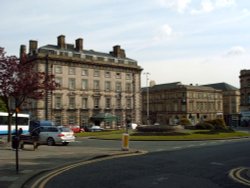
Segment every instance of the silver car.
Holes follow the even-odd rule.
[[[50,146],[57,144],[60,144],[67,145],[71,142],[73,142],[75,141],[75,137],[73,131],[69,128],[61,126],[41,126],[35,129],[39,129],[37,130],[32,130],[38,132],[38,143],[41,144],[46,144]]]

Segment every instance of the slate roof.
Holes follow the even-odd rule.
[[[212,88],[224,91],[228,91],[237,90],[239,89],[231,85],[224,82],[221,83],[217,83],[204,85],[205,86],[212,87]]]
[[[74,45],[72,44],[67,44],[67,49],[61,49],[56,45],[52,45],[48,44],[50,45],[46,45],[39,48],[39,49],[50,50],[54,50],[68,52],[77,53],[79,53],[77,54],[82,53],[86,55],[90,55],[92,56],[94,55],[100,57],[113,58],[131,61],[137,62],[137,61],[126,57],[124,58],[118,58],[109,53],[105,53],[92,50],[85,50],[85,49],[81,52],[79,52],[74,49]]]
[[[193,89],[198,90],[202,90],[200,91],[207,90],[222,90],[220,89],[219,89],[212,87],[208,85],[187,85],[183,84],[180,82],[172,82],[174,83],[170,83],[155,85],[151,87],[149,87],[150,91],[160,91],[170,89],[181,88],[185,88],[191,90]],[[146,92],[147,91],[147,87],[143,87],[142,90],[142,92]]]
[[[174,82],[172,83],[160,84],[152,86],[151,88],[150,86],[150,91],[158,91],[168,89],[175,88],[179,85],[182,85],[181,82]],[[146,91],[147,89],[147,87],[143,87],[142,90],[142,91]]]

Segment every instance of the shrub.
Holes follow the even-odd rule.
[[[206,122],[203,122],[196,124],[196,127],[195,125],[196,129],[205,129],[210,130],[214,129],[214,126],[210,123]]]
[[[188,125],[192,125],[191,121],[189,119],[185,118],[181,118],[180,122],[179,123],[180,125],[184,125],[184,126]]]
[[[228,128],[225,123],[224,119],[219,119],[219,118],[217,119],[209,120],[196,124],[196,128],[199,129],[204,129],[213,130],[211,129],[218,130],[228,130]]]
[[[137,131],[142,132],[166,132],[177,131],[183,129],[183,127],[179,125],[175,126],[159,125],[161,126],[149,125],[147,126],[139,126],[137,127]]]
[[[189,133],[179,132],[172,131],[170,132],[136,132],[129,135],[133,136],[182,136],[189,135]]]
[[[207,121],[209,123],[213,125],[214,127],[214,129],[219,130],[227,130],[228,129],[224,120],[225,119],[218,118],[216,119],[215,119]]]

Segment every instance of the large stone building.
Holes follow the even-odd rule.
[[[240,96],[241,94],[240,108],[242,119],[242,125],[245,126],[250,126],[250,70],[241,70],[240,73],[240,77],[239,75],[240,81]]]
[[[250,111],[250,70],[241,70],[240,73],[240,91],[241,99],[240,108],[242,112],[246,111]]]
[[[209,84],[204,86],[206,86],[214,88],[218,90],[222,90],[223,96],[223,112],[224,118],[228,126],[229,125],[237,126],[239,122],[240,106],[240,93],[239,89],[233,86],[226,83],[216,83],[214,84]]]
[[[57,45],[46,45],[38,48],[38,42],[33,40],[29,40],[29,51],[27,56],[30,61],[36,64],[38,70],[54,74],[56,82],[61,86],[51,93],[47,93],[44,99],[31,103],[27,103],[25,107],[31,114],[34,119],[46,119],[53,120],[57,125],[72,124],[83,125],[87,124],[96,117],[99,117],[101,125],[108,127],[124,126],[128,116],[134,123],[140,123],[141,119],[141,95],[140,88],[141,79],[140,77],[142,69],[135,60],[126,57],[125,50],[121,49],[119,45],[113,47],[113,51],[109,53],[104,53],[91,50],[85,50],[83,47],[83,38],[76,39],[74,44],[67,44],[65,40],[65,36],[61,35],[57,37]],[[21,55],[26,54],[26,47],[22,45],[20,51]]]
[[[204,86],[184,85],[179,82],[174,82],[176,83],[161,84],[142,89],[142,103],[143,107],[142,116],[142,123],[146,124],[148,119],[151,124],[157,123],[165,125],[168,124],[176,124],[182,118],[187,118],[194,124],[200,121],[211,119],[213,119],[223,114],[223,102],[222,91],[209,87]]]

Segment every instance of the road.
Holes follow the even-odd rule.
[[[215,140],[195,141],[130,141],[129,144],[130,149],[134,149],[143,150],[151,152],[165,151],[169,151],[183,149],[187,148],[200,147],[217,145],[224,144],[228,144],[236,142],[240,142],[243,140],[250,140],[247,138],[245,139],[237,139],[219,140]],[[80,146],[86,148],[90,147],[91,148],[100,148],[98,149],[105,148],[116,149],[121,147],[122,144],[121,141],[108,140],[104,140],[92,139],[81,138],[78,142],[75,143],[70,145],[72,147],[78,147]]]
[[[45,188],[59,187],[61,188],[68,187],[101,188],[150,188],[155,187],[160,188],[167,187],[174,188],[178,187],[207,188],[217,188],[221,187],[230,188],[242,188],[247,186],[238,183],[229,178],[228,174],[231,169],[241,166],[250,166],[250,162],[249,158],[250,152],[249,148],[250,141],[247,139],[242,141],[220,141],[198,142],[147,142],[146,146],[144,142],[131,142],[131,146],[136,147],[137,145],[141,149],[151,148],[151,152],[144,155],[112,159],[80,166],[64,172],[54,177],[46,183]],[[120,143],[111,141],[86,140],[78,144],[89,144],[90,141],[93,145],[104,144],[110,144],[110,148]]]

